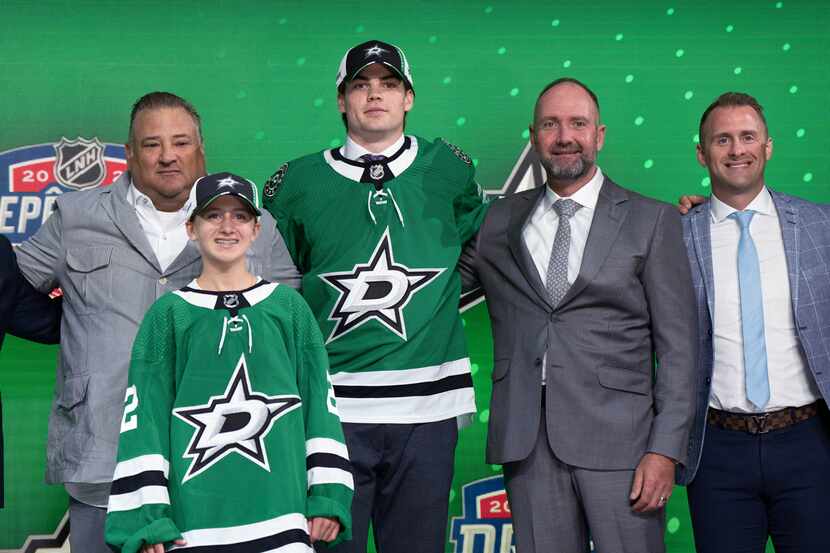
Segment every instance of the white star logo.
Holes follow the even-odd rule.
[[[226,177],[218,181],[218,185],[221,187],[229,187],[233,188],[236,186],[242,184],[237,181],[231,177]]]
[[[223,395],[212,396],[206,404],[178,408],[173,410],[174,415],[194,428],[193,435],[183,457],[191,459],[191,463],[183,479],[183,483],[206,470],[226,456],[235,452],[270,472],[270,467],[264,441],[276,420],[291,411],[300,407],[301,399],[294,395],[269,396],[252,391],[245,358],[243,353]]]
[[[355,265],[352,271],[327,273],[318,276],[340,293],[328,319],[337,322],[326,343],[330,342],[374,319],[403,339],[407,339],[406,328],[403,310],[416,292],[420,290],[444,272],[444,268],[417,269],[413,270],[395,261],[388,228],[387,228],[372,254],[368,263]]]
[[[380,45],[375,44],[375,45],[365,50],[365,58],[376,56],[381,56],[381,54],[388,51],[384,49],[379,46]]]

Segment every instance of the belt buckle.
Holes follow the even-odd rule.
[[[768,414],[761,415],[751,415],[747,420],[747,431],[752,434],[764,434],[770,432],[771,428],[767,428]]]

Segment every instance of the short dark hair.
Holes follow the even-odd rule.
[[[200,142],[202,139],[201,118],[193,105],[186,100],[172,93],[160,91],[156,91],[144,95],[135,102],[131,111],[128,141],[133,144],[134,136],[134,123],[137,116],[141,111],[165,108],[179,108],[185,110],[192,118],[197,128],[197,134]]]
[[[758,114],[764,126],[765,131],[768,133],[767,123],[763,112],[763,108],[757,100],[757,99],[750,95],[742,92],[727,92],[722,94],[706,108],[700,119],[698,136],[699,144],[704,144],[704,135],[703,131],[705,123],[713,110],[722,107],[741,107],[745,106],[750,107]]]
[[[538,104],[542,97],[546,93],[551,89],[561,84],[568,83],[575,85],[583,89],[590,97],[594,103],[597,110],[598,116],[600,112],[600,107],[597,95],[585,84],[577,79],[569,77],[561,77],[547,84],[542,90],[537,97],[536,103],[534,104],[533,119],[535,122],[536,111]]]

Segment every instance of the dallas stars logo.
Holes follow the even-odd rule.
[[[446,269],[411,269],[395,261],[388,228],[387,228],[371,256],[368,264],[356,264],[351,272],[335,272],[319,275],[325,282],[341,293],[328,319],[337,322],[328,339],[327,344],[371,320],[377,321],[404,340],[407,340],[405,320],[402,311],[412,298],[414,294],[439,276]]]
[[[300,397],[291,395],[269,396],[252,391],[245,358],[243,353],[223,395],[212,396],[206,404],[174,409],[173,414],[195,428],[194,433],[183,457],[193,459],[183,479],[183,483],[196,476],[234,451],[270,472],[268,456],[263,442],[276,420],[301,405]]]
[[[371,47],[365,50],[365,58],[373,56],[381,56],[381,54],[388,51],[382,48],[376,44]]]

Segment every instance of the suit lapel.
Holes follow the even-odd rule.
[[[710,320],[714,321],[714,309],[715,293],[711,244],[710,204],[708,200],[702,204],[695,207],[689,215],[690,219],[690,225],[691,239],[705,292]]]
[[[778,214],[787,265],[793,311],[795,314],[798,308],[799,290],[800,253],[799,246],[801,242],[798,223],[798,209],[785,197],[770,190],[772,199]]]
[[[114,224],[130,243],[157,271],[161,272],[159,263],[140,224],[134,208],[127,203],[127,191],[130,184],[130,175],[125,172],[116,182],[111,185],[108,201],[102,202],[102,206]]]
[[[551,307],[548,294],[524,241],[523,234],[524,226],[545,192],[546,184],[529,192],[520,193],[512,198],[510,221],[508,225],[508,245],[517,265],[534,291],[545,304]]]
[[[609,178],[605,177],[599,195],[586,244],[580,269],[577,277],[559,305],[563,305],[582,291],[587,284],[593,280],[608,255],[628,212],[627,192],[612,182]]]

